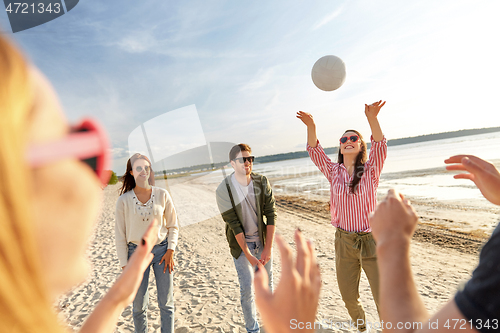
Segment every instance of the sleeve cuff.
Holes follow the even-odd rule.
[[[243,233],[243,228],[239,226],[235,228],[230,228],[232,229],[235,236],[241,233]]]
[[[267,217],[267,225],[275,225],[275,216],[274,216],[271,218]]]
[[[372,134],[370,138],[370,139],[372,146],[375,145],[386,144],[387,142],[387,140],[385,136],[383,136],[382,140],[378,142],[374,141]]]
[[[312,147],[308,144],[310,143],[306,143],[306,149],[307,151],[314,150],[320,148],[321,148],[321,146],[319,142],[319,138],[318,140],[317,138],[316,147]]]
[[[128,261],[129,260],[124,259],[126,260],[120,258],[119,261],[120,265],[120,269],[121,268],[127,265]]]

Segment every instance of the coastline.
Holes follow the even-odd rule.
[[[383,200],[389,188],[396,188],[410,200],[420,218],[420,229],[432,229],[432,233],[445,234],[482,240],[487,239],[500,221],[500,206],[493,205],[483,197],[472,181],[453,179],[453,173],[442,167],[424,169],[382,173],[380,180],[377,196],[378,201]],[[311,203],[301,205],[315,207],[323,203],[324,208],[315,210],[322,213],[322,217],[329,219],[329,213],[326,206],[330,195],[329,185],[326,179],[318,170],[306,174],[278,176],[270,178],[276,196],[285,198],[285,201],[290,200],[296,204],[301,202],[301,197]],[[456,198],[443,199],[443,194],[453,194]],[[500,160],[492,160],[493,164],[500,169]],[[318,179],[322,179],[322,183],[318,183]],[[302,206],[298,204],[289,207]],[[308,211],[312,207],[307,207]]]

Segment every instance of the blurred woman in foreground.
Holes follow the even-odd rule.
[[[101,183],[107,180],[104,171],[107,165],[107,140],[99,125],[88,119],[72,129],[67,125],[53,89],[43,76],[26,62],[12,44],[0,35],[0,262],[0,332],[63,332],[51,307],[56,297],[84,280],[88,270],[85,252],[88,239],[91,234],[98,214],[101,195]],[[135,253],[120,277],[84,323],[81,332],[114,332],[117,319],[124,307],[132,301],[142,279],[143,273],[152,258],[151,249],[156,241],[152,223]]]

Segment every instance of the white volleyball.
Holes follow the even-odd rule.
[[[320,89],[326,91],[332,91],[337,89],[341,87],[345,81],[346,75],[346,71],[345,64],[339,57],[332,55],[326,55],[317,60],[312,69],[312,79],[315,85]]]

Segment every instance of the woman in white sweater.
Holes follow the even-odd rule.
[[[116,206],[116,216],[115,235],[117,252],[121,267],[125,268],[128,260],[142,240],[142,236],[152,220],[156,220],[158,239],[152,251],[154,257],[150,265],[145,271],[143,279],[133,303],[133,316],[135,332],[147,332],[148,327],[146,310],[148,306],[149,298],[148,287],[150,270],[151,266],[155,274],[161,321],[161,333],[174,332],[173,270],[175,266],[173,256],[178,238],[178,226],[176,212],[171,198],[168,192],[164,189],[154,186],[154,173],[151,167],[151,163],[147,156],[136,153],[128,160],[126,171],[123,177],[123,185]]]

